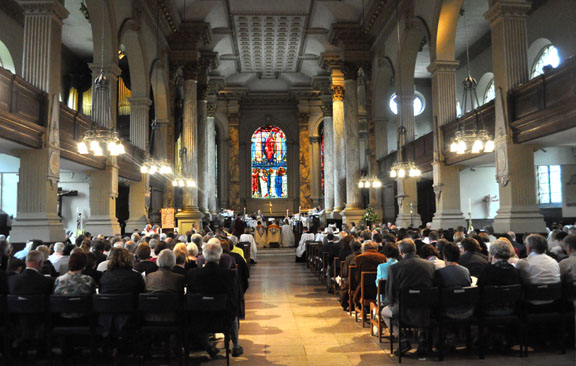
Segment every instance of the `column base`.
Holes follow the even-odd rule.
[[[458,226],[465,226],[466,228],[467,223],[465,218],[460,210],[451,211],[437,212],[435,213],[432,222],[432,229],[436,230],[441,228],[446,229],[451,228],[455,228]]]
[[[344,209],[344,207],[334,207],[331,212],[330,218],[334,220],[341,220],[342,218],[341,213]]]
[[[87,221],[85,227],[85,231],[89,232],[94,236],[101,234],[105,236],[112,236],[121,234],[121,229],[117,219],[106,216],[101,217],[95,216],[91,216]]]
[[[396,219],[395,224],[395,225],[400,228],[417,227],[419,226],[423,223],[419,214],[405,214],[399,213]]]
[[[342,215],[343,224],[349,224],[353,222],[357,224],[359,224],[365,212],[365,211],[357,206],[355,206],[347,205],[345,209],[339,213]]]
[[[537,208],[526,208],[528,209],[516,210],[507,210],[499,209],[494,219],[493,226],[495,233],[504,233],[508,231],[513,231],[518,233],[531,232],[535,232],[537,233],[546,231],[546,226],[543,215],[541,213]]]
[[[204,215],[199,209],[198,207],[192,207],[190,208],[186,208],[182,211],[177,213],[176,217],[178,221],[178,229],[179,233],[183,234],[189,231],[194,230],[198,231],[202,229],[202,219]]]
[[[135,230],[136,230],[140,233],[146,226],[148,222],[148,219],[144,216],[141,217],[132,219],[131,217],[127,222],[126,220],[125,232],[127,233],[131,233]]]
[[[58,218],[36,217],[17,217],[14,221],[10,235],[10,243],[25,243],[29,240],[35,239],[39,239],[45,242],[56,242],[65,240],[65,231],[62,224]]]

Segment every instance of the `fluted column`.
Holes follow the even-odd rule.
[[[299,113],[298,117],[299,125],[299,175],[300,181],[299,188],[300,206],[304,209],[311,208],[312,203],[311,198],[311,193],[310,176],[311,172],[310,151],[309,131],[308,127],[309,113]]]
[[[434,127],[435,144],[434,149],[433,176],[433,184],[436,200],[436,210],[431,224],[434,229],[454,227],[465,224],[465,219],[460,207],[460,183],[458,166],[445,166],[442,151],[443,144],[440,126],[456,120],[456,92],[455,75],[459,62],[436,60],[427,69],[432,73],[433,105],[434,114],[437,121]]]
[[[214,215],[217,214],[217,188],[216,169],[217,165],[216,156],[216,128],[215,123],[216,103],[208,103],[207,110],[207,153],[208,159],[207,170],[207,179],[205,182],[205,186],[208,191],[208,205],[207,207],[210,213]]]
[[[334,152],[333,146],[334,142],[333,131],[332,108],[332,102],[323,102],[322,106],[324,129],[324,206],[326,214],[330,214],[333,210],[334,204]]]
[[[219,191],[218,200],[218,207],[223,208],[228,208],[232,206],[230,206],[229,195],[230,184],[229,173],[229,164],[230,162],[229,157],[229,153],[230,139],[223,136],[219,136],[218,144],[217,148],[218,154],[217,158],[219,170],[218,168],[218,193]]]
[[[20,164],[18,190],[18,203],[17,214],[11,232],[11,242],[17,243],[36,238],[46,241],[64,240],[64,229],[57,214],[57,195],[60,170],[59,129],[59,99],[61,76],[61,37],[62,21],[69,15],[62,2],[55,0],[18,0],[23,10],[24,18],[23,64],[22,71],[24,79],[49,94],[45,115],[48,119],[42,148],[37,150],[24,150],[20,152]]]
[[[397,95],[396,100],[399,114],[398,115],[398,127],[403,125],[406,129],[405,141],[407,143],[414,140],[415,136],[415,130],[414,105],[413,103],[414,99],[414,90],[410,91],[401,91],[402,94]]]
[[[135,230],[141,232],[148,222],[148,209],[150,201],[150,197],[149,174],[142,174],[142,179],[138,182],[130,182],[129,187],[129,220],[126,222],[125,233],[131,233]]]
[[[118,65],[114,63],[112,64],[90,63],[89,66],[92,72],[92,112],[91,119],[99,125],[109,129],[116,128],[117,116],[118,80],[118,76],[121,74],[121,70]],[[96,97],[96,89],[94,81],[101,73],[108,79],[108,90],[109,96],[108,103]],[[110,118],[105,117],[109,115]]]
[[[110,236],[120,234],[121,230],[116,215],[116,199],[118,196],[118,167],[114,161],[109,161],[104,170],[94,170],[89,172],[90,180],[90,195],[89,199],[90,205],[90,215],[85,226],[85,230],[95,235],[102,234],[106,236]]]
[[[182,147],[185,151],[183,162],[183,174],[195,182],[195,187],[185,187],[183,191],[183,210],[176,215],[178,219],[179,232],[183,233],[194,228],[201,229],[201,222],[202,214],[198,208],[198,130],[197,97],[197,88],[198,68],[195,63],[191,62],[184,65],[184,97],[183,120]]]
[[[397,196],[399,212],[395,222],[398,227],[405,228],[412,226],[417,227],[422,224],[420,216],[418,213],[418,208],[417,185],[418,180],[414,178],[408,178],[397,181]]]
[[[346,204],[345,209],[341,213],[344,223],[358,222],[363,215],[361,194],[358,185],[361,176],[359,134],[358,106],[357,91],[357,80],[358,66],[351,64],[345,64],[343,69],[344,75],[344,81],[346,93],[344,97],[345,131],[345,135],[346,141],[345,145],[346,187]]]
[[[332,109],[333,115],[333,139],[334,173],[334,199],[333,218],[340,218],[340,212],[344,209],[346,195],[346,135],[344,111],[344,100],[345,90],[343,85],[332,85],[333,99]]]
[[[156,126],[154,131],[155,137],[153,142],[153,148],[154,156],[159,159],[169,159],[168,148],[168,140],[169,120],[156,119]]]
[[[321,201],[321,136],[310,136],[309,139],[310,145],[311,167],[311,173],[310,182],[312,205],[315,207],[319,206]]]
[[[240,195],[240,178],[239,155],[239,121],[240,117],[239,113],[228,113],[229,135],[229,159],[228,163],[229,169],[229,178],[230,182],[229,187],[229,207],[236,212],[240,212],[241,208]]]
[[[504,1],[494,0],[485,16],[491,27],[493,69],[496,92],[495,109],[495,150],[496,176],[499,186],[499,194],[500,206],[494,219],[494,229],[498,232],[504,232],[510,230],[517,232],[541,232],[545,231],[546,226],[537,204],[536,179],[534,165],[534,146],[528,145],[518,145],[513,143],[511,131],[507,122],[511,117],[505,118],[509,110],[506,97],[509,90],[528,80],[527,47],[527,30],[526,23],[531,4],[525,1],[517,0],[510,0]]]
[[[208,103],[207,84],[200,84],[198,90],[198,103],[197,107],[198,113],[198,153],[197,157],[198,163],[198,190],[199,208],[202,213],[207,214],[208,212],[208,196],[209,192],[208,185],[209,181],[208,172],[208,136],[207,105]]]
[[[145,151],[147,150],[149,119],[149,108],[152,102],[148,97],[133,97],[129,98],[130,106],[130,140],[133,145]]]

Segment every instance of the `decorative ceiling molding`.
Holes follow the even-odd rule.
[[[234,22],[237,46],[240,56],[241,72],[259,72],[262,78],[276,78],[278,72],[298,72],[298,58],[301,44],[304,37],[304,31],[306,23],[306,16],[302,15],[234,15]]]

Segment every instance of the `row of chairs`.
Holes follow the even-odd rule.
[[[525,334],[527,327],[533,324],[558,324],[562,337],[560,344],[564,353],[566,342],[566,325],[569,320],[574,321],[571,301],[576,301],[576,283],[569,284],[498,286],[490,286],[481,288],[473,287],[458,289],[407,289],[400,294],[400,317],[397,322],[399,328],[424,328],[430,336],[435,328],[438,332],[438,358],[443,359],[445,351],[444,336],[446,328],[464,326],[468,331],[472,325],[479,326],[479,356],[483,359],[485,354],[484,329],[498,325],[505,325],[507,329],[517,329],[521,345],[520,356],[527,356],[527,344]],[[375,329],[380,343],[382,343],[384,324],[381,314],[384,304],[382,303],[386,281],[381,279],[376,286],[376,272],[362,272],[359,283],[356,282],[356,266],[349,266],[347,279],[348,285],[349,316],[354,313],[356,322],[360,318],[363,328],[368,322],[373,336]],[[307,242],[307,262],[310,269],[322,279],[327,270],[326,253],[321,253],[321,243]],[[430,315],[428,324],[410,324],[402,314],[411,308],[427,308]],[[473,315],[465,319],[454,319],[443,315],[443,308],[472,306],[475,310]],[[332,282],[334,293],[338,294],[339,285],[335,278],[344,271],[345,262],[335,258],[332,264],[334,271]],[[512,314],[498,316],[484,311],[490,306],[509,306],[515,310]],[[547,308],[554,311],[544,311],[530,305],[534,301],[551,301],[553,305]],[[390,345],[392,354],[395,341],[390,329]],[[359,299],[355,302],[353,297],[359,285]],[[470,346],[470,337],[467,337],[467,345]],[[403,339],[397,339],[399,344]]]
[[[42,295],[10,295],[0,296],[0,313],[5,315],[0,322],[0,334],[3,338],[4,357],[10,357],[9,341],[18,335],[13,321],[23,319],[35,319],[34,325],[39,325],[42,329],[40,340],[46,340],[40,346],[45,348],[52,358],[52,342],[55,337],[89,337],[91,354],[95,355],[96,340],[99,333],[97,326],[98,316],[102,314],[115,315],[129,315],[131,320],[131,331],[144,337],[131,336],[130,339],[150,339],[149,335],[176,335],[184,352],[184,362],[188,362],[189,344],[192,336],[205,333],[223,333],[225,337],[226,360],[228,365],[230,356],[229,337],[232,316],[227,312],[227,295],[204,295],[192,293],[185,295],[166,293],[142,293],[137,296],[130,294],[100,294],[84,296]],[[171,320],[153,321],[147,320],[147,314],[173,314]],[[75,315],[74,321],[70,321],[69,313]]]

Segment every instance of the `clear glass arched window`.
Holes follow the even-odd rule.
[[[483,100],[483,104],[485,104],[494,99],[495,99],[495,88],[494,79],[492,79],[488,84],[485,90]]]
[[[425,102],[424,98],[422,94],[418,92],[415,92],[414,97],[413,105],[414,111],[414,116],[417,116],[424,112],[425,106]],[[396,100],[396,95],[395,93],[390,97],[389,102],[389,107],[393,114],[397,115],[398,113],[398,106]]]
[[[251,143],[251,176],[252,198],[261,199],[266,199],[287,198],[287,143],[285,134],[279,127],[268,125],[257,129],[252,136]]]
[[[531,72],[531,78],[533,78],[543,74],[544,72],[544,67],[549,66],[556,68],[560,64],[560,60],[558,50],[554,45],[548,45],[541,50],[533,65]]]

